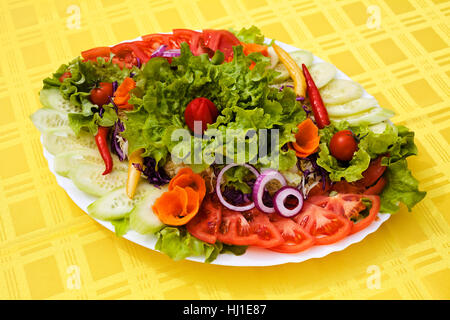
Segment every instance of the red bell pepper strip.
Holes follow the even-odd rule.
[[[306,66],[302,63],[302,67],[306,82],[307,86],[307,91],[310,101],[315,120],[320,130],[331,123],[330,122],[327,110],[320,95],[320,93],[315,84]]]
[[[108,147],[107,138],[110,128],[108,127],[103,127],[99,126],[98,131],[95,137],[95,140],[99,151],[101,156],[104,161],[105,165],[105,170],[103,173],[103,175],[109,174],[112,170],[113,166],[113,162],[112,157],[110,151]]]

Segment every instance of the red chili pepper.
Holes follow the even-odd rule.
[[[108,147],[107,138],[110,128],[108,127],[103,127],[99,126],[98,131],[95,137],[95,140],[99,151],[101,156],[104,161],[105,165],[105,170],[103,173],[103,175],[109,174],[112,170],[113,166],[113,162],[112,157],[110,151]]]
[[[306,66],[302,63],[302,67],[306,82],[307,86],[307,91],[310,101],[315,120],[319,129],[321,129],[330,124],[328,113],[321,98],[320,93],[315,84]]]

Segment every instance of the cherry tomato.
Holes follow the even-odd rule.
[[[207,129],[207,124],[211,124],[215,122],[218,115],[218,111],[216,107],[213,102],[206,98],[202,97],[192,100],[187,106],[184,114],[185,118],[185,121],[188,126],[194,133],[199,134],[203,133]],[[201,121],[201,132],[195,131],[194,121]]]
[[[91,102],[96,105],[101,106],[110,102],[110,98],[113,94],[113,90],[112,83],[110,83],[100,82],[98,87],[96,87],[91,90],[90,97]]]
[[[330,141],[330,146],[329,144],[331,154],[337,159],[343,161],[350,161],[353,157],[354,152],[356,152],[358,148],[358,144],[353,134],[350,130],[341,130],[335,134]]]
[[[59,80],[61,83],[67,78],[73,77],[72,76],[71,72],[67,71],[66,72],[62,74],[59,78]]]

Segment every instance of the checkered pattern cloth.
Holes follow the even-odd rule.
[[[1,0],[0,5],[0,41],[2,45],[0,69],[0,299],[327,299],[391,299],[449,299],[450,171],[450,119],[449,94],[450,61],[449,36],[450,2],[445,0],[200,0],[159,0],[145,1],[123,0]],[[260,268],[243,268],[216,266],[186,261],[174,262],[164,255],[117,237],[94,221],[71,201],[50,172],[42,151],[39,134],[28,117],[40,107],[38,95],[43,79],[63,64],[90,47],[115,44],[120,41],[155,32],[167,32],[174,28],[237,28],[253,25],[260,27],[266,36],[305,49],[332,63],[359,83],[385,107],[397,111],[393,121],[415,131],[419,155],[410,159],[409,164],[428,196],[410,212],[403,207],[374,234],[341,252],[302,263]]]

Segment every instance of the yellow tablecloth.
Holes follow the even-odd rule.
[[[13,1],[1,0],[0,5],[0,41],[1,45],[0,78],[0,299],[253,299],[357,299],[401,298],[406,299],[450,299],[449,246],[450,222],[450,126],[449,87],[450,65],[449,32],[450,1],[441,0],[387,0],[383,1],[355,0],[296,0],[155,0],[151,1],[111,0],[80,1],[68,0]],[[57,184],[44,159],[38,133],[28,116],[40,107],[38,94],[43,78],[84,49],[102,45],[109,45],[144,34],[169,31],[173,28],[236,28],[258,25],[267,36],[309,50],[331,62],[361,84],[378,99],[381,105],[397,111],[393,121],[415,130],[420,154],[408,161],[428,196],[410,212],[403,208],[378,230],[360,243],[326,257],[302,263],[260,268],[224,267],[185,261],[174,262],[167,257],[120,238],[96,223],[74,204]]]

